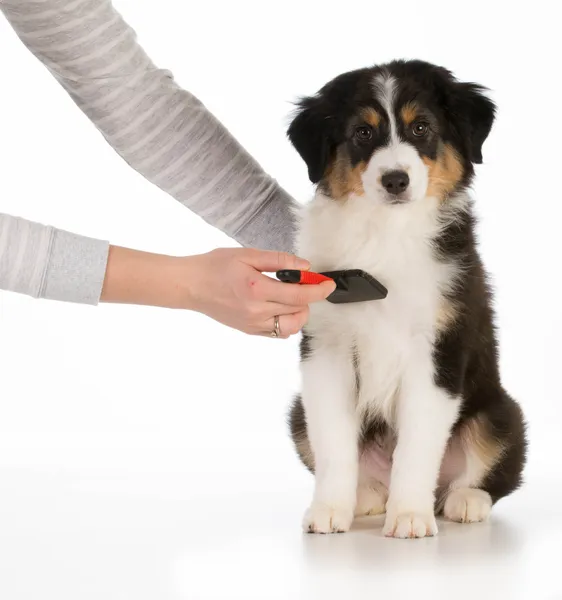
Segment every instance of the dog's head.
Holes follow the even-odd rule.
[[[302,100],[287,133],[290,140],[307,165],[310,181],[319,185],[323,192],[335,199],[346,199],[350,194],[367,195],[382,203],[403,204],[419,201],[426,197],[434,197],[443,203],[453,193],[471,182],[475,165],[482,162],[482,146],[490,131],[495,117],[495,104],[484,95],[485,89],[476,84],[459,82],[448,70],[422,61],[395,61],[386,65],[352,71],[339,76],[327,84],[314,96]]]

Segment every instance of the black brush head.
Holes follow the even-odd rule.
[[[380,300],[386,298],[388,291],[382,284],[367,272],[357,269],[351,270],[343,270],[327,272],[321,274],[332,278],[336,283],[336,289],[327,299],[330,303],[338,304]]]

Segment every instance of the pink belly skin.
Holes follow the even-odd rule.
[[[390,484],[390,478],[392,463],[392,456],[394,448],[394,441],[390,439],[385,439],[378,443],[374,441],[362,451],[360,459],[360,474],[363,479],[373,479],[380,482],[388,488]],[[446,486],[462,475],[466,467],[466,456],[461,446],[460,439],[455,435],[450,441],[446,450],[441,466],[438,484],[440,486]]]

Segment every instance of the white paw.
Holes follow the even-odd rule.
[[[444,513],[445,517],[453,521],[464,523],[470,523],[484,521],[489,517],[492,506],[492,501],[490,495],[483,490],[471,488],[459,488],[449,492],[444,507]]]
[[[303,528],[306,533],[340,533],[348,531],[353,520],[353,510],[336,506],[331,506],[321,503],[313,503],[310,508],[306,511],[303,523]]]
[[[437,524],[433,513],[402,512],[394,516],[388,514],[383,529],[383,533],[386,537],[403,538],[420,538],[437,535],[438,531]]]
[[[355,516],[371,516],[383,514],[385,511],[385,507],[388,496],[386,489],[381,486],[376,485],[374,486],[359,486],[357,494],[357,502],[355,512]]]

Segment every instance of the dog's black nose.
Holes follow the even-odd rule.
[[[383,175],[381,180],[382,184],[388,193],[395,195],[397,195],[403,192],[408,188],[409,182],[409,177],[406,172],[397,170],[387,172]]]

